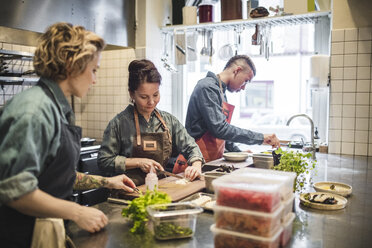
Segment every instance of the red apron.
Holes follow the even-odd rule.
[[[217,159],[222,158],[224,152],[225,144],[225,140],[222,140],[215,137],[208,131],[202,136],[202,137],[197,140],[196,141],[201,151],[206,162],[212,161]],[[221,96],[222,98],[222,109],[223,113],[226,117],[226,122],[230,123],[235,106],[228,103],[224,101],[224,97],[220,78],[218,77],[219,83]]]

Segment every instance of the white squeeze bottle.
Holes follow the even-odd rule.
[[[150,171],[146,176],[145,181],[146,187],[148,190],[152,190],[153,191],[155,187],[155,184],[157,189],[158,185],[158,178],[156,173],[155,172],[153,167],[151,167]]]

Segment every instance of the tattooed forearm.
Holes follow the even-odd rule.
[[[101,187],[105,187],[108,183],[108,181],[106,178],[99,176],[87,175],[83,173],[77,172],[75,181],[74,188],[76,190],[82,190],[93,189]]]

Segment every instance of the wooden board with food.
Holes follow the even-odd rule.
[[[177,202],[197,192],[202,191],[205,187],[205,183],[204,178],[195,180],[191,182],[185,179],[181,179],[173,177],[168,177],[161,179],[159,179],[158,184],[158,191],[166,193],[170,196],[173,202]],[[124,191],[120,190],[112,190],[110,198],[115,198],[131,200],[139,196],[139,193],[128,193]],[[142,193],[146,193],[146,185],[142,185],[137,187]]]

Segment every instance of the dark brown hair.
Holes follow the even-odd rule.
[[[57,81],[61,81],[65,79],[69,76],[77,76],[84,72],[88,63],[93,60],[95,56],[105,48],[105,42],[101,37],[81,26],[75,26],[69,23],[62,22],[54,24],[48,28],[44,34],[40,37],[33,61],[34,67],[37,75]]]
[[[145,82],[153,83],[157,83],[161,84],[161,76],[154,64],[150,61],[145,59],[141,60],[135,60],[130,63],[128,67],[129,75],[128,86],[128,90],[131,92],[135,92],[133,91],[137,90],[140,85],[141,84]]]
[[[256,69],[254,64],[250,57],[249,57],[246,55],[236,55],[229,59],[229,60],[225,66],[224,70],[232,66],[232,64],[241,64],[238,62],[243,62],[248,65],[253,72],[254,76],[256,75]]]

